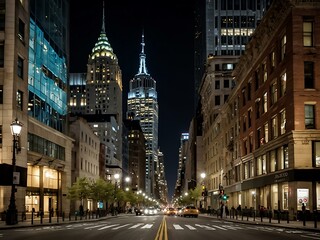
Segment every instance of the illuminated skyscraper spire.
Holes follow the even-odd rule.
[[[105,13],[104,0],[103,2],[103,13],[102,22],[102,26],[101,33],[105,33]]]
[[[142,75],[142,74],[146,75],[150,75],[147,73],[146,62],[146,54],[144,52],[144,45],[145,47],[144,38],[144,31],[142,34],[142,43],[141,41],[142,50],[139,56],[140,56],[140,62],[139,71],[137,75]]]

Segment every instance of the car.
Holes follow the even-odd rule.
[[[186,206],[183,210],[182,215],[183,217],[187,217],[187,216],[191,217],[195,217],[197,218],[199,214],[199,213],[198,209],[194,206]]]
[[[158,210],[154,207],[149,207],[144,209],[144,214],[147,215],[154,215],[158,213]]]
[[[178,216],[182,216],[183,210],[183,208],[179,207],[176,209],[177,214],[176,212],[177,217]]]
[[[171,216],[176,215],[176,210],[174,208],[170,207],[168,208],[167,208],[165,213],[166,215]]]
[[[142,215],[144,211],[143,212],[143,208],[139,207],[137,207],[134,209],[136,216],[141,215]]]

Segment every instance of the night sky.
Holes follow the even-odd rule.
[[[182,132],[188,132],[190,122],[194,112],[193,53],[193,21],[192,0],[160,0],[156,1],[140,0],[105,0],[105,20],[106,33],[114,52],[117,56],[122,73],[123,91],[124,95],[123,104],[126,112],[127,103],[128,83],[138,72],[139,66],[139,55],[141,51],[141,35],[144,30],[145,40],[146,65],[148,72],[157,82],[157,87],[159,110],[159,148],[164,153],[166,178],[168,183],[170,201],[173,193],[177,176],[178,157],[180,142],[180,136]],[[102,0],[81,1],[71,0],[70,7],[70,73],[79,72],[86,72],[86,66],[89,55],[100,34],[102,23]]]

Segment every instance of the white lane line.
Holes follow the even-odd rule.
[[[147,224],[141,228],[143,229],[147,228],[148,229],[152,227],[154,225],[152,224]]]
[[[192,227],[194,226],[188,225],[184,225],[190,230],[196,230],[196,228]]]
[[[195,226],[197,226],[203,228],[207,230],[217,230],[214,228],[210,227],[206,225],[195,224]]]
[[[133,226],[128,229],[131,229],[136,228],[144,224],[145,223],[139,223],[135,225],[133,225]]]
[[[308,238],[313,239],[319,239],[319,237],[314,237],[310,236],[300,235],[300,237]]]
[[[96,225],[84,228],[85,229],[89,229],[98,228],[106,225],[104,224],[99,224],[101,225]]]
[[[227,229],[219,226],[213,225],[211,225],[215,228],[216,228],[226,231]],[[235,229],[234,228],[234,230],[235,230]]]
[[[183,230],[183,228],[178,224],[173,224],[173,227],[177,230]]]
[[[112,228],[112,230],[116,230],[127,226],[131,224],[124,224],[126,225],[117,226],[119,227]]]
[[[114,224],[112,225],[108,225],[104,227],[103,227],[96,230],[101,230],[109,228],[120,225],[118,224]]]

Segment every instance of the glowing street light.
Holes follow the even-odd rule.
[[[17,144],[18,142],[17,138],[20,134],[22,129],[22,123],[15,119],[10,126],[12,135],[13,135],[13,147],[12,168],[12,177],[10,203],[7,210],[6,217],[6,224],[9,225],[13,225],[18,223],[18,215],[16,206],[15,201],[15,193],[16,189],[14,185],[19,184],[19,177],[16,171],[16,152],[18,148]]]

